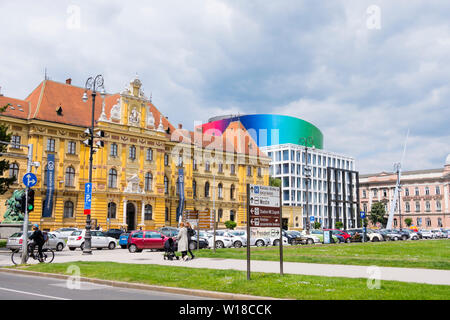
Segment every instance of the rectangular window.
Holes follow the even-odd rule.
[[[116,143],[112,143],[110,149],[110,156],[115,157],[119,156],[118,155],[118,147]]]
[[[153,151],[150,147],[149,149],[148,147],[146,155],[146,160],[149,161],[153,161]]]
[[[224,164],[220,163],[218,165],[218,171],[219,173],[223,173],[223,165]]]
[[[55,152],[55,139],[49,138],[47,141],[47,151],[54,152]]]
[[[164,165],[167,166],[168,166],[169,162],[169,159],[168,154],[164,154]]]
[[[129,150],[129,159],[134,160],[136,159],[136,148],[135,146],[131,146]]]
[[[235,164],[231,164],[230,167],[230,173],[234,175],[235,173]]]
[[[262,170],[259,166],[257,170],[258,174],[258,177],[262,177]]]
[[[436,186],[435,190],[435,194],[438,195],[440,195],[440,187],[438,186]]]
[[[68,148],[67,153],[70,154],[75,155],[76,153],[76,142],[72,141],[69,141],[68,144]]]
[[[251,166],[247,166],[247,176],[250,176],[248,177],[252,176],[252,167]]]
[[[11,138],[11,148],[18,149],[20,149],[21,137],[22,136],[14,135]]]

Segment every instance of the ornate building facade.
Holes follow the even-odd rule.
[[[396,211],[394,216],[393,225],[394,228],[407,227],[404,219],[409,218],[412,220],[412,225],[425,229],[446,228],[450,228],[450,156],[449,154],[443,168],[402,172],[401,179],[400,204],[400,214]],[[395,173],[382,172],[377,174],[360,175],[360,209],[368,213],[370,212],[373,202],[380,202],[384,203],[387,214],[390,209],[390,204],[394,195],[397,178]]]
[[[235,220],[238,226],[244,225],[246,220],[246,183],[269,185],[269,158],[261,152],[251,137],[238,121],[229,126],[227,134],[221,137],[207,136],[197,129],[193,132],[171,124],[143,93],[141,81],[136,77],[121,93],[109,94],[102,98],[97,97],[95,107],[95,130],[105,131],[104,147],[97,150],[93,160],[93,195],[91,216],[94,225],[101,225],[103,229],[124,227],[128,229],[145,228],[154,228],[177,225],[177,210],[182,200],[184,209],[193,210],[215,209],[220,228],[226,220]],[[35,188],[35,209],[30,215],[31,222],[40,224],[43,229],[51,230],[66,226],[84,227],[86,219],[84,212],[84,186],[88,181],[89,159],[89,148],[82,142],[87,139],[84,132],[91,124],[92,100],[81,101],[85,88],[73,86],[69,78],[65,83],[45,80],[24,100],[0,96],[0,106],[8,105],[6,111],[0,115],[0,121],[8,125],[12,134],[12,143],[6,156],[10,163],[9,176],[17,176],[17,182],[10,191],[0,197],[0,221],[6,209],[4,204],[15,189],[23,188],[22,179],[27,169],[26,156],[27,150],[17,145],[33,144],[33,161],[41,163],[39,167],[32,169],[39,179]],[[178,182],[181,174],[183,178],[183,185]]]

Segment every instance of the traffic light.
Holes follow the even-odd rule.
[[[24,192],[20,194],[15,196],[15,207],[16,211],[18,211],[24,213],[25,211],[25,194]]]
[[[34,210],[34,199],[35,193],[34,189],[28,189],[28,212],[30,212]]]

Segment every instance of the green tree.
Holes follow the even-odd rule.
[[[270,177],[269,180],[269,185],[275,187],[281,187],[281,179],[279,178],[274,178]]]
[[[335,223],[335,227],[336,229],[340,229],[343,228],[343,222],[339,221],[336,221]]]
[[[387,222],[387,218],[385,217],[386,213],[385,207],[384,203],[380,202],[373,202],[372,207],[368,218],[373,225],[376,225],[378,222],[385,226]]]
[[[410,227],[412,224],[412,219],[410,218],[406,218],[404,221],[407,226]]]
[[[0,158],[0,194],[4,194],[5,192],[9,190],[9,186],[15,182],[16,178],[14,177],[11,178],[7,177],[3,177],[5,171],[9,171],[9,161],[3,158],[3,154],[7,151],[8,146],[0,143],[0,154],[2,155]],[[6,124],[0,123],[0,141],[7,142],[11,142],[11,133],[8,133],[8,127]],[[8,103],[5,107],[0,108],[0,114],[4,112],[9,105]]]
[[[237,223],[233,221],[229,220],[230,221],[226,221],[225,224],[226,228],[229,229],[233,230],[237,225]]]
[[[321,223],[317,221],[315,221],[313,226],[315,230],[316,229],[320,229],[321,227]]]

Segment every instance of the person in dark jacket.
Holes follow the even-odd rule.
[[[190,244],[194,235],[194,231],[191,226],[189,222],[186,222],[186,225],[188,237],[188,253],[190,254],[192,258],[190,259],[194,259],[195,257],[192,252],[190,248]]]
[[[39,224],[34,224],[33,227],[34,232],[32,234],[28,239],[33,241],[31,245],[31,255],[34,259],[34,249],[36,245],[38,246],[39,260],[40,261],[42,261],[43,255],[42,250],[43,246],[45,243],[44,236],[42,232],[39,228]]]

